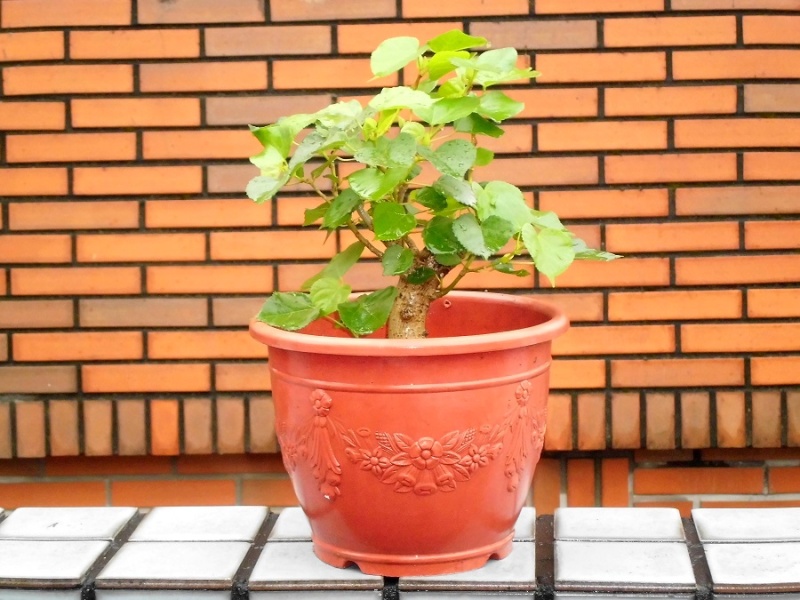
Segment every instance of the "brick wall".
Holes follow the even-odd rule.
[[[800,502],[800,105],[800,0],[28,0],[0,1],[0,505],[47,504],[294,503],[277,456],[265,353],[244,331],[268,291],[295,287],[336,251],[339,240],[299,227],[310,197],[284,195],[265,208],[244,199],[243,186],[253,173],[246,158],[257,149],[245,124],[265,124],[288,112],[313,111],[334,99],[371,94],[368,53],[384,37],[411,34],[426,39],[454,26],[517,49],[542,74],[537,84],[512,87],[527,108],[494,145],[499,158],[481,175],[513,181],[541,209],[555,209],[588,241],[628,257],[610,264],[576,266],[552,289],[537,279],[492,276],[465,280],[465,287],[532,291],[565,307],[575,326],[557,343],[548,436],[533,501],[547,513],[556,505],[668,503],[685,509],[693,503]],[[377,269],[367,264],[354,273],[356,289],[372,287]]]

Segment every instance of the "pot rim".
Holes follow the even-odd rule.
[[[476,352],[503,350],[528,346],[550,341],[568,329],[569,322],[563,310],[552,304],[529,296],[490,292],[455,291],[441,299],[470,299],[499,305],[494,309],[499,309],[503,306],[513,306],[540,313],[548,317],[547,321],[531,326],[491,333],[416,339],[356,338],[327,336],[282,330],[252,318],[249,325],[250,336],[267,346],[288,350],[319,354],[334,354],[356,356],[420,356],[466,354]]]

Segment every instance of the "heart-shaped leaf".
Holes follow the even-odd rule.
[[[320,316],[320,310],[313,304],[310,295],[298,292],[285,293],[281,292],[274,292],[264,304],[256,318],[260,321],[276,327],[288,330],[298,330],[308,325]]]
[[[391,286],[370,294],[359,296],[357,299],[340,304],[338,308],[340,318],[346,327],[355,335],[368,335],[383,326],[387,321],[397,294],[397,289]]]

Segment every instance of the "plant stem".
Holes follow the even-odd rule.
[[[347,226],[350,231],[355,235],[358,240],[362,243],[374,254],[378,257],[382,257],[384,253],[376,247],[365,237],[363,235],[353,221],[349,221]]]

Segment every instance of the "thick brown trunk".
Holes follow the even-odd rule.
[[[407,339],[422,338],[427,337],[426,320],[430,304],[438,297],[440,290],[440,279],[448,273],[450,268],[438,264],[430,253],[423,251],[415,262],[415,268],[425,267],[434,269],[438,275],[421,284],[410,283],[405,277],[401,277],[397,287],[398,293],[387,323],[387,337],[394,339]]]

